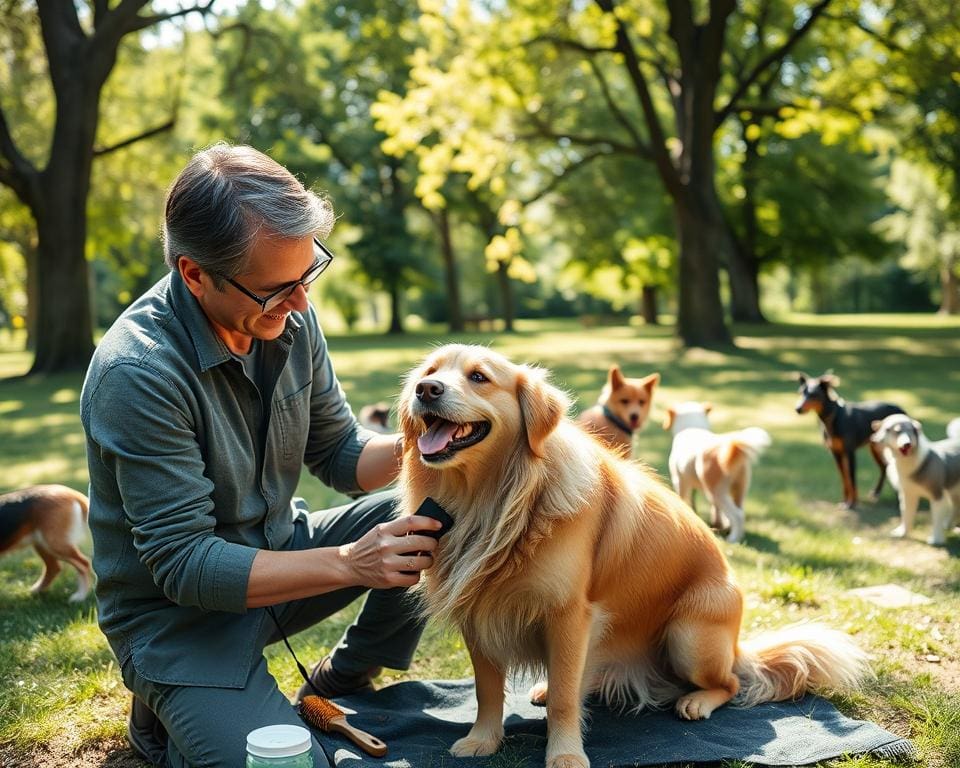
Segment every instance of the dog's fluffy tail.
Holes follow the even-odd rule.
[[[719,457],[720,465],[727,474],[742,461],[755,462],[759,456],[771,443],[770,435],[763,429],[756,427],[750,427],[736,432],[730,433],[727,440],[722,446]]]
[[[858,688],[861,681],[868,673],[867,656],[846,633],[832,629],[818,623],[799,623],[775,631],[767,632],[741,643],[734,670],[741,682],[741,688],[734,702],[739,706],[750,706],[763,702],[798,698],[807,692],[819,689],[850,690]]]

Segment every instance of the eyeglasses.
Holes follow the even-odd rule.
[[[264,297],[258,296],[231,278],[221,275],[227,282],[260,305],[262,314],[267,312],[278,306],[291,297],[298,286],[303,286],[305,291],[327,269],[334,257],[333,253],[322,244],[318,238],[314,237],[313,241],[315,260],[313,264],[303,275],[300,279],[283,286]]]

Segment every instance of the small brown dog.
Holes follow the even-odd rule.
[[[40,485],[0,495],[0,554],[27,544],[33,545],[44,564],[43,573],[30,590],[34,593],[46,590],[61,570],[61,559],[77,569],[79,582],[77,589],[70,598],[70,602],[79,602],[86,598],[92,582],[91,562],[76,546],[86,530],[88,513],[88,500],[83,494],[62,485]]]
[[[592,432],[611,448],[628,457],[632,455],[632,439],[634,432],[639,431],[647,420],[652,402],[654,390],[660,381],[660,373],[654,373],[642,378],[628,378],[623,375],[619,366],[615,364],[609,368],[607,381],[602,390],[596,405],[580,414],[578,421],[582,426]]]
[[[390,426],[390,405],[383,401],[366,405],[362,407],[358,415],[358,420],[363,427],[384,434],[390,433],[393,431]]]

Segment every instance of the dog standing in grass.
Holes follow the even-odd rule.
[[[71,565],[78,572],[78,587],[69,600],[76,603],[85,599],[91,586],[92,574],[90,562],[77,546],[87,530],[88,500],[83,494],[62,485],[40,485],[0,495],[0,553],[29,544],[33,545],[44,564],[43,572],[30,591],[34,593],[45,591],[62,569],[61,560]]]
[[[741,541],[745,533],[744,499],[750,484],[752,465],[771,442],[769,434],[761,428],[751,427],[738,431],[718,434],[711,431],[707,415],[713,407],[709,403],[686,402],[667,409],[663,427],[674,435],[668,462],[672,485],[682,499],[695,510],[693,496],[695,490],[702,491],[710,502],[712,510],[712,526],[718,530],[728,529],[727,541],[734,542]]]
[[[473,662],[478,707],[475,724],[449,751],[459,757],[491,755],[503,743],[504,687],[507,674],[520,670],[544,672],[547,682],[536,685],[530,696],[547,707],[546,768],[589,768],[582,737],[584,696],[595,692],[615,707],[671,706],[683,720],[703,720],[732,699],[739,705],[794,698],[813,688],[852,688],[865,670],[865,657],[846,634],[817,625],[798,625],[749,639],[739,637],[744,599],[716,538],[703,521],[648,469],[615,453],[566,417],[570,400],[539,369],[515,364],[484,346],[446,345],[436,350],[408,376],[399,404],[399,422],[405,438],[400,487],[400,514],[413,514],[427,496],[439,503],[455,521],[434,552],[434,565],[424,571],[423,596],[427,613],[459,626]]]
[[[856,450],[863,445],[868,445],[872,456],[880,469],[879,477],[870,494],[870,499],[875,500],[879,495],[887,475],[886,464],[880,447],[870,440],[872,433],[872,423],[895,413],[904,413],[901,408],[891,403],[878,401],[846,402],[835,392],[840,380],[829,371],[819,377],[810,377],[800,371],[795,374],[799,383],[799,399],[795,407],[797,414],[814,411],[819,418],[824,442],[834,459],[841,478],[843,489],[843,508],[855,509],[858,499],[856,480]]]
[[[597,436],[610,447],[628,458],[632,455],[632,439],[635,432],[639,431],[647,420],[652,403],[654,391],[660,380],[660,374],[656,372],[642,378],[629,378],[624,376],[619,366],[615,364],[610,367],[607,380],[596,405],[580,414],[579,423]]]
[[[949,437],[944,440],[932,442],[924,435],[921,424],[905,414],[895,414],[873,423],[874,433],[871,440],[883,449],[889,462],[887,469],[893,485],[898,488],[901,522],[890,534],[900,539],[909,535],[921,497],[929,499],[932,513],[932,530],[927,542],[932,545],[943,546],[953,521],[960,512],[960,437]]]

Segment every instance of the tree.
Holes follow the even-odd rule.
[[[3,23],[7,30],[27,31],[38,20],[56,107],[46,159],[36,160],[24,148],[19,128],[8,121],[9,105],[0,104],[0,183],[9,187],[30,211],[38,229],[36,263],[27,263],[36,284],[35,356],[31,374],[85,368],[93,349],[90,297],[85,249],[87,234],[87,202],[94,158],[122,148],[172,127],[172,119],[131,134],[110,146],[97,146],[101,92],[115,64],[122,39],[167,20],[193,13],[208,14],[213,1],[164,13],[140,14],[150,0],[122,0],[111,7],[109,0],[94,0],[84,9],[64,0],[37,0],[36,4],[16,1],[7,5]]]

